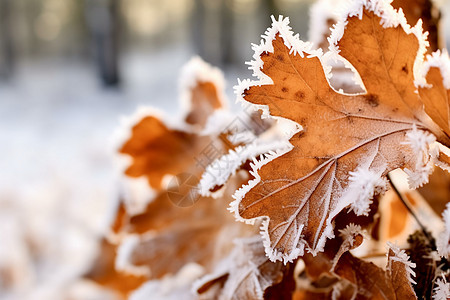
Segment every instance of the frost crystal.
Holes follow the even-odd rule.
[[[358,215],[368,215],[370,210],[369,208],[372,201],[374,195],[382,193],[386,190],[387,186],[385,179],[381,178],[381,172],[376,173],[372,171],[362,167],[358,167],[355,172],[349,172],[350,177],[349,178],[350,184],[349,193],[353,195],[350,209],[354,211]]]
[[[229,177],[232,176],[245,161],[254,159],[257,156],[265,153],[274,154],[274,151],[278,149],[282,150],[289,147],[290,143],[276,141],[272,142],[265,142],[257,140],[251,144],[237,147],[233,150],[230,150],[228,154],[216,159],[213,163],[208,166],[203,174],[199,184],[200,194],[204,196],[211,196],[210,190],[217,186],[225,184]]]
[[[440,233],[440,234],[437,239],[437,249],[440,256],[445,257],[450,257],[450,203],[447,203],[446,208],[442,214],[443,219],[444,223],[444,231]]]
[[[353,246],[354,238],[357,235],[362,234],[362,229],[360,225],[356,225],[352,223],[350,223],[350,224],[346,226],[346,228],[339,230],[340,234],[340,235],[344,240],[348,240],[349,241],[351,246]]]
[[[445,278],[443,279],[437,279],[435,283],[435,285],[433,297],[434,300],[446,300],[450,298],[450,283],[448,282],[446,282]]]
[[[450,58],[448,52],[445,50],[442,51],[438,50],[430,55],[427,55],[426,60],[423,65],[420,71],[420,75],[416,81],[415,84],[420,87],[427,87],[428,85],[426,82],[426,77],[431,67],[439,68],[441,74],[443,78],[443,84],[446,89],[450,89]]]
[[[408,182],[411,189],[415,189],[419,187],[428,182],[429,176],[433,170],[433,164],[434,162],[432,158],[434,152],[431,146],[436,140],[435,136],[427,132],[418,129],[414,123],[412,130],[406,134],[406,141],[402,142],[402,144],[409,145],[416,155],[417,159],[415,166],[415,170],[410,170],[406,168],[404,170],[408,177]]]

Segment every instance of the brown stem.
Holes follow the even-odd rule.
[[[391,177],[389,173],[388,172],[387,177],[387,178],[391,185],[394,191],[408,211],[413,217],[415,219],[424,235],[428,240],[431,243],[433,239],[432,238],[429,233],[429,232],[414,212],[410,204],[406,198],[400,192],[396,186],[393,182]]]

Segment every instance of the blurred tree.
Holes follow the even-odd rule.
[[[192,25],[192,31],[194,46],[196,53],[211,64],[217,65],[223,67],[228,64],[235,62],[235,58],[233,54],[233,43],[234,39],[233,34],[233,13],[230,8],[230,3],[233,0],[220,0],[208,2],[204,0],[195,0],[195,8],[192,16],[193,20]]]
[[[0,79],[8,79],[12,76],[15,63],[14,46],[12,16],[12,0],[0,0]]]
[[[120,23],[119,16],[119,0],[85,0],[85,10],[88,27],[90,32],[94,56],[102,82],[106,86],[118,86],[120,82],[119,63],[119,27]]]

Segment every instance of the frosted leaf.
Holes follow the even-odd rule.
[[[201,299],[202,293],[207,293],[209,289],[214,288],[214,284],[223,284],[223,288],[215,289],[213,295],[209,294],[210,299],[228,300],[251,299],[263,299],[264,291],[269,287],[281,281],[283,274],[283,266],[280,262],[276,263],[271,263],[265,255],[263,245],[260,236],[255,236],[250,238],[235,240],[235,247],[229,256],[218,265],[213,273],[207,275],[195,283],[194,287]]]
[[[262,157],[252,164],[252,174],[256,177],[235,193],[231,208],[238,220],[250,223],[261,220],[266,253],[271,260],[291,261],[307,251],[314,255],[323,250],[326,240],[333,237],[333,219],[348,206],[359,214],[367,214],[372,196],[383,191],[386,185],[383,179],[388,172],[401,167],[409,173],[413,185],[418,186],[426,181],[432,166],[429,145],[434,135],[441,141],[448,142],[448,138],[425,113],[414,82],[416,74],[415,70],[426,47],[425,34],[421,31],[420,24],[412,28],[407,24],[403,15],[392,8],[386,1],[353,1],[345,11],[344,20],[333,30],[332,43],[339,49],[339,53],[359,74],[366,90],[364,94],[348,95],[334,90],[329,84],[329,70],[321,51],[312,50],[310,45],[302,42],[290,30],[287,18],[273,19],[273,24],[266,32],[260,45],[254,47],[254,60],[249,64],[257,80],[239,81],[237,101],[247,101],[267,115],[277,119],[285,118],[299,124],[298,131],[291,133],[289,142],[294,146],[289,150]]]
[[[187,264],[176,274],[171,276],[167,276],[160,280],[152,280],[145,283],[139,288],[132,293],[129,297],[130,300],[192,300],[196,299],[195,295],[191,292],[191,285],[196,280],[204,273],[204,269],[200,265],[194,264]]]
[[[417,276],[413,270],[416,266],[416,264],[410,261],[408,256],[404,250],[400,249],[395,245],[389,242],[387,244],[389,248],[388,259],[387,270],[391,277],[393,276],[397,276],[395,273],[396,270],[393,268],[398,268],[400,267],[405,269],[397,272],[404,272],[404,275],[400,274],[399,276],[405,277],[410,284],[411,290],[412,288],[411,283],[416,285],[416,282],[411,278]],[[391,279],[395,282],[397,280],[394,278]],[[402,265],[395,265],[399,263]]]
[[[203,174],[199,184],[200,193],[205,196],[211,195],[210,191],[215,187],[223,185],[241,166],[244,163],[248,160],[252,160],[258,156],[267,153],[273,153],[278,150],[283,152],[282,148],[286,149],[289,145],[288,143],[280,141],[267,141],[257,140],[248,145],[236,147],[235,149],[229,151],[229,153],[217,159],[208,166]]]

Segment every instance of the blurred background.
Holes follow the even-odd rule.
[[[230,102],[234,102],[232,89],[237,77],[249,78],[251,74],[244,62],[252,59],[251,43],[259,43],[261,35],[270,24],[270,14],[290,16],[293,31],[299,33],[301,39],[308,40],[309,8],[314,0],[0,0],[0,299],[59,299],[56,295],[67,287],[66,283],[85,270],[95,252],[98,237],[102,235],[109,222],[119,194],[117,173],[114,168],[114,131],[119,125],[120,116],[132,114],[140,105],[156,106],[173,115],[178,109],[178,77],[181,67],[194,55],[199,55],[208,62],[221,68],[225,73]],[[450,33],[450,25],[447,15],[450,10],[450,4],[447,0],[443,5],[443,29]]]

